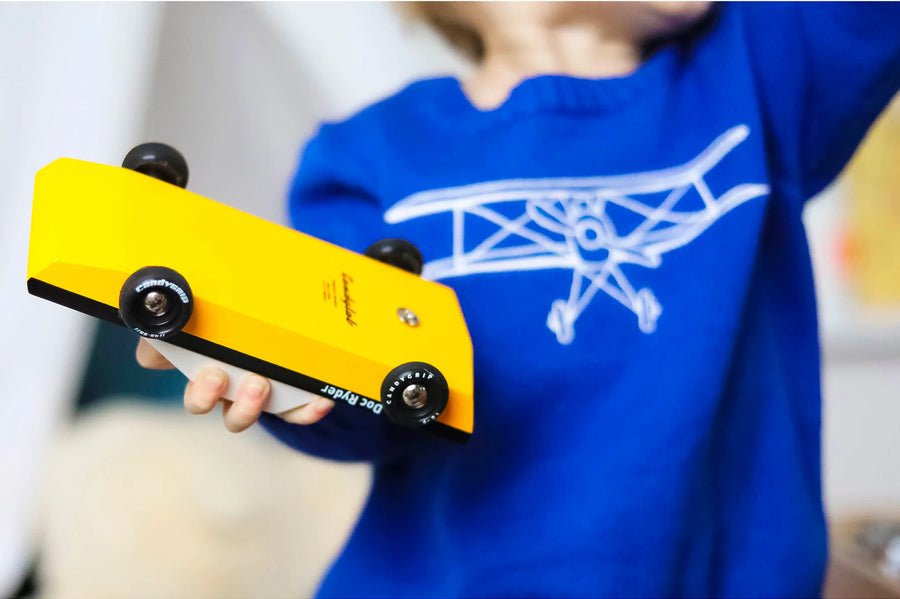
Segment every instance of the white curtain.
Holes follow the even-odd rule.
[[[25,286],[28,236],[34,175],[37,170],[61,155],[115,163],[124,147],[136,136],[146,104],[150,71],[162,6],[146,4],[2,4],[0,8],[0,228],[0,418],[3,425],[0,453],[0,595],[7,596],[20,581],[31,555],[37,493],[52,432],[68,411],[79,384],[92,329],[88,318],[27,295]]]

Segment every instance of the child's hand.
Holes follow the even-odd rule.
[[[218,368],[210,367],[202,370],[194,380],[189,381],[185,389],[184,402],[186,410],[194,414],[207,414],[222,400],[225,426],[230,432],[240,432],[247,429],[257,421],[270,392],[269,381],[261,376],[250,374],[242,381],[234,400],[223,399],[220,394],[227,388],[228,378],[225,372]],[[285,420],[297,424],[312,424],[324,417],[335,406],[332,400],[320,397],[309,403],[278,415]],[[138,363],[145,368],[158,369],[172,369],[173,365],[142,338],[137,347],[136,356]]]

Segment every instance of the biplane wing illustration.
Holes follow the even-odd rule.
[[[683,166],[635,174],[601,177],[502,180],[421,192],[401,200],[385,213],[385,222],[396,223],[447,212],[452,219],[452,245],[448,256],[428,262],[422,275],[433,280],[484,273],[566,268],[573,273],[568,298],[553,300],[546,323],[562,345],[573,342],[575,322],[600,290],[636,314],[640,331],[653,334],[663,308],[650,288],[635,289],[621,269],[625,263],[657,269],[662,262],[662,254],[686,245],[713,224],[719,217],[747,201],[769,194],[767,184],[738,184],[716,197],[703,179],[717,164],[750,134],[747,125],[737,125],[715,139],[701,154]],[[473,219],[493,225],[490,234],[484,235],[485,226],[471,227]]]

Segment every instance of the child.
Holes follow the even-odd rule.
[[[378,422],[341,403],[319,423],[332,404],[320,400],[281,419],[259,411],[268,387],[260,377],[249,377],[224,416],[229,430],[242,430],[258,419],[275,436],[299,450],[340,460],[368,460],[376,464],[373,490],[355,532],[320,589],[321,596],[809,596],[819,594],[827,548],[820,482],[819,348],[810,262],[801,221],[804,202],[832,181],[900,82],[900,4],[695,4],[651,3],[453,3],[422,8],[478,62],[466,83],[445,77],[418,82],[342,123],[325,125],[307,147],[289,201],[296,227],[359,252],[379,237],[402,237],[418,245],[428,263],[425,274],[456,289],[473,338],[476,370],[476,432],[464,448]],[[211,411],[225,380],[210,370],[185,392],[189,411]],[[160,360],[142,348],[142,364]]]

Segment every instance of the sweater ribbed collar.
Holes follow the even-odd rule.
[[[549,111],[586,112],[609,109],[628,101],[654,85],[662,85],[667,79],[667,72],[674,67],[678,57],[678,48],[670,46],[663,48],[643,63],[631,74],[620,77],[592,79],[560,74],[541,74],[523,80],[514,87],[507,98],[497,108],[482,110],[474,106],[466,95],[461,82],[456,77],[446,76],[417,82],[413,87],[423,87],[432,92],[433,105],[443,114],[451,113],[456,116],[467,116],[485,119],[503,118],[511,115]]]

